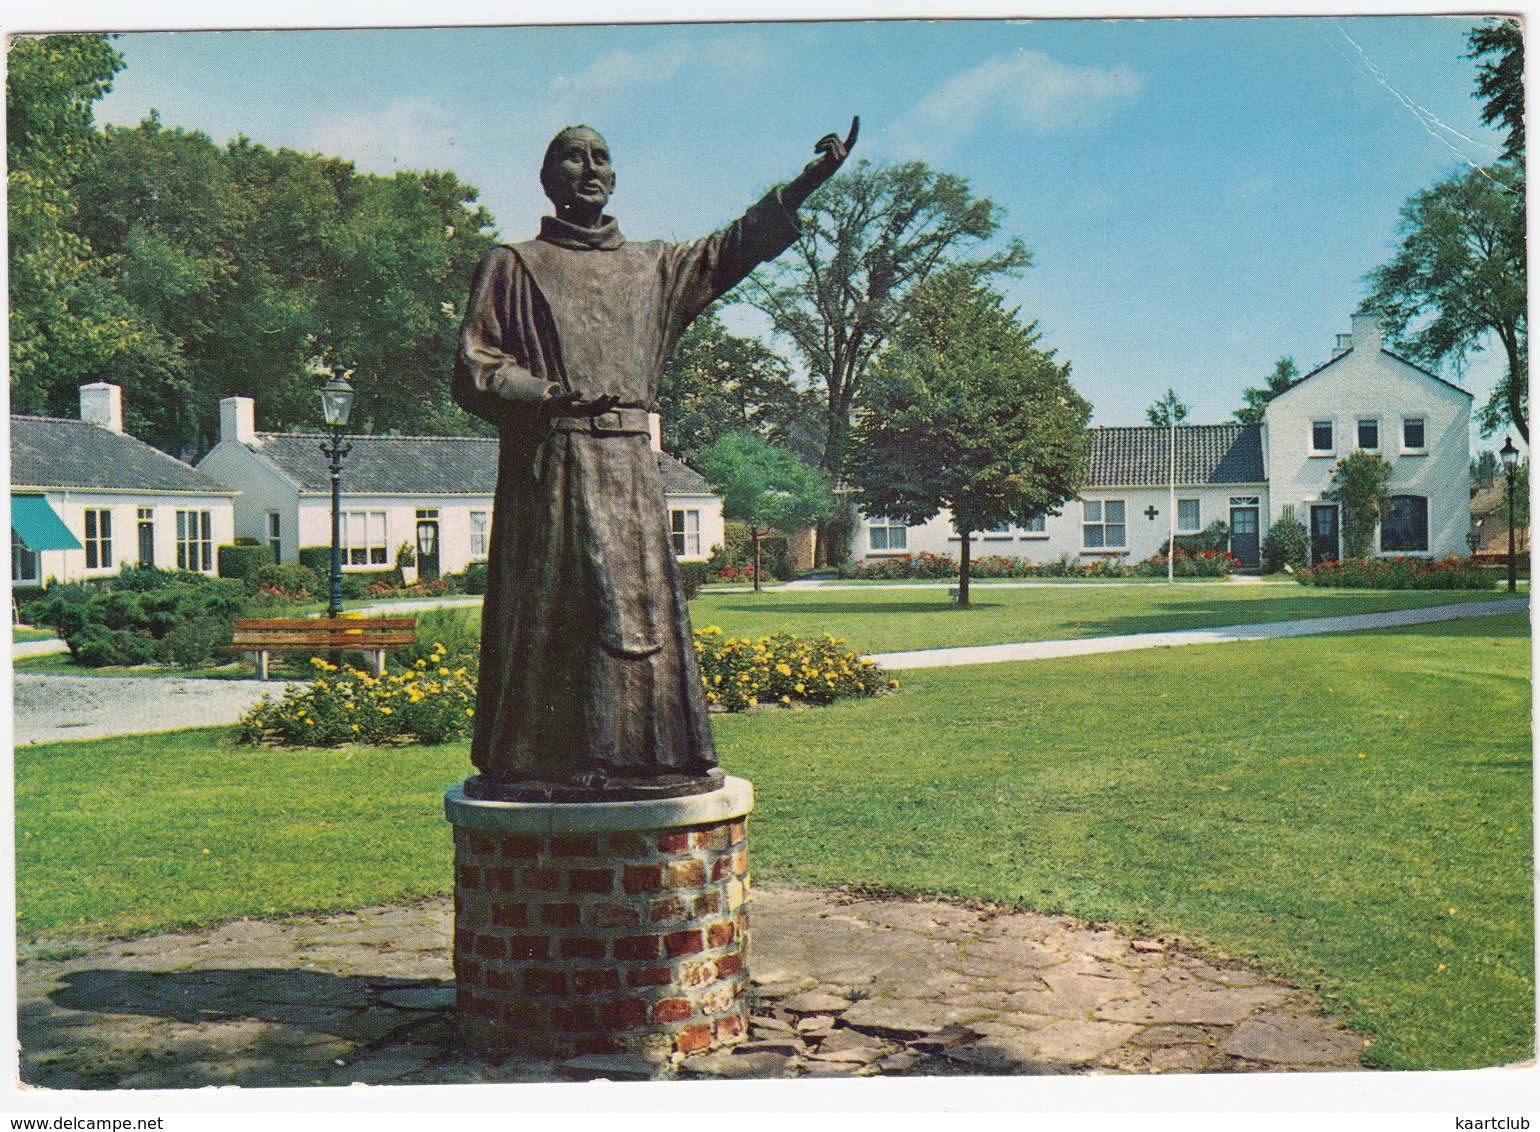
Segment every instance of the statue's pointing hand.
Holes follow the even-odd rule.
[[[814,147],[819,156],[807,165],[795,179],[785,186],[782,192],[782,201],[790,211],[795,212],[813,191],[831,176],[843,164],[856,141],[859,129],[859,117],[853,117],[848,136],[842,141],[837,134],[831,133],[821,138]]]

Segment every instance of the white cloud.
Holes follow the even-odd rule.
[[[306,144],[308,148],[353,161],[361,171],[388,175],[401,168],[418,170],[453,168],[457,159],[455,122],[447,109],[429,99],[411,98],[393,101],[379,113],[340,116],[318,122]]]
[[[995,56],[936,85],[891,127],[890,136],[899,149],[932,155],[943,154],[983,124],[1008,123],[1032,131],[1049,132],[1079,128],[1100,121],[1114,104],[1140,92],[1143,80],[1130,70],[1074,66],[1062,63],[1039,51],[1019,49],[1011,54]]]
[[[662,43],[643,49],[618,48],[597,56],[582,70],[572,74],[558,74],[549,84],[554,103],[550,111],[553,119],[592,114],[595,109],[644,91],[655,91],[692,72],[706,71],[717,76],[732,76],[741,84],[745,75],[763,71],[768,62],[763,46],[745,37],[724,36],[706,45],[693,41]]]

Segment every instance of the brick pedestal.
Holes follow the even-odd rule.
[[[461,1030],[471,1047],[495,1060],[516,1052],[552,1058],[597,1053],[669,1054],[698,1052],[741,1040],[747,1030],[747,852],[745,820],[753,801],[749,782],[729,777],[721,790],[673,799],[601,803],[523,803],[470,799],[456,786],[445,794],[446,815],[455,828],[455,965]]]

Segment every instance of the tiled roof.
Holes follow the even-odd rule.
[[[461,494],[490,495],[495,488],[498,462],[498,442],[496,438],[453,436],[449,437],[353,436],[345,438],[351,449],[343,461],[342,489],[346,494],[431,495]],[[304,492],[330,494],[330,460],[318,448],[326,436],[318,433],[260,433],[252,449],[271,462]]]
[[[11,420],[11,484],[15,487],[161,492],[187,492],[229,495],[231,491],[213,478],[138,439],[95,424],[70,419],[12,415]]]
[[[1176,483],[1187,486],[1264,482],[1264,474],[1260,425],[1235,423],[1176,427]],[[1161,486],[1170,482],[1170,429],[1161,426],[1095,428],[1093,432],[1087,487]]]
[[[426,495],[491,494],[495,489],[498,465],[498,442],[497,438],[450,436],[426,437],[349,436],[350,452],[344,459],[342,487],[346,494]],[[330,493],[329,460],[319,449],[323,434],[263,434],[253,448],[307,492]],[[711,490],[702,476],[670,455],[658,453],[658,463],[666,494],[711,494]]]
[[[715,494],[704,477],[674,457],[665,453],[657,453],[659,469],[665,493],[683,495],[708,495]]]

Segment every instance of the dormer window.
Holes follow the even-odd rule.
[[[1311,454],[1322,454],[1329,455],[1334,453],[1333,421],[1313,421],[1311,431]]]
[[[1377,451],[1379,447],[1379,428],[1378,421],[1374,419],[1364,419],[1357,422],[1357,447],[1367,451]]]

